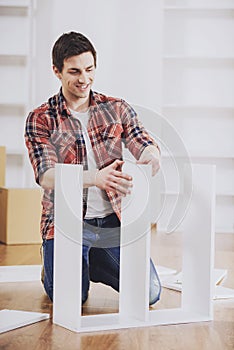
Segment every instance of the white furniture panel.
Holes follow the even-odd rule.
[[[82,208],[83,166],[79,165],[75,165],[57,164],[55,170],[55,229],[54,252],[54,272],[53,321],[54,323],[75,331],[80,327],[81,313],[81,297],[82,253],[82,230],[83,212]]]
[[[215,195],[214,196],[215,180],[215,167],[211,165],[193,165],[193,180],[194,190],[190,207],[185,219],[185,229],[183,243],[183,278],[182,307],[178,309],[156,310],[149,310],[148,301],[150,242],[150,212],[149,208],[150,166],[138,166],[130,162],[125,164],[125,171],[133,176],[135,186],[130,196],[123,201],[121,236],[120,293],[120,310],[118,314],[81,316],[81,267],[82,247],[80,243],[82,236],[82,198],[81,194],[83,186],[82,175],[82,166],[58,164],[56,168],[55,201],[55,226],[54,291],[53,322],[68,329],[78,332],[103,331],[103,330],[133,327],[143,327],[157,325],[207,321],[212,319],[213,315],[212,302],[213,295],[214,245]],[[185,196],[190,194],[191,173],[189,165],[185,171]],[[201,221],[204,211],[206,212],[206,217]]]
[[[4,310],[0,310],[0,333],[6,332],[12,330],[44,320],[49,319],[51,315],[44,313],[30,312],[17,310],[13,310],[3,309]]]

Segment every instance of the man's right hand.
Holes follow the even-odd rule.
[[[83,182],[84,187],[89,187],[94,185],[103,190],[110,190],[115,192],[123,196],[130,194],[130,190],[132,186],[132,177],[118,170],[116,170],[118,167],[123,165],[124,161],[115,160],[112,164],[102,169],[97,171],[93,170],[84,171],[83,178]],[[40,185],[46,190],[50,189],[54,189],[55,169],[51,168],[46,171],[43,175],[40,181]]]
[[[116,160],[112,163],[112,164],[98,171],[97,172],[95,178],[95,185],[99,188],[103,190],[110,190],[115,192],[123,196],[127,196],[126,195],[131,193],[130,188],[131,190],[132,184],[132,177],[118,170],[116,170],[118,167],[123,165],[124,161]]]

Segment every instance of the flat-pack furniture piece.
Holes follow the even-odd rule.
[[[5,181],[6,165],[6,148],[2,146],[0,146],[0,187],[4,187],[5,185]]]
[[[0,242],[7,244],[41,244],[40,224],[41,210],[42,210],[41,203],[42,193],[40,188],[0,188]]]
[[[76,332],[86,332],[134,327],[138,327],[208,321],[213,318],[212,305],[213,291],[212,274],[214,263],[215,166],[210,165],[196,165],[192,166],[193,174],[193,193],[189,209],[185,218],[183,238],[183,280],[182,303],[180,308],[161,310],[149,310],[149,290],[150,224],[150,192],[151,170],[149,166],[127,162],[123,171],[134,176],[132,194],[123,199],[122,204],[121,249],[120,280],[119,313],[81,316],[82,233],[82,177],[83,169],[81,165],[56,164],[55,205],[55,235],[54,268],[54,293],[53,322],[61,326]],[[185,180],[184,193],[186,197],[186,180],[186,171],[191,178],[191,170],[185,169]]]

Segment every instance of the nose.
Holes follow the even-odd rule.
[[[86,72],[82,72],[79,77],[78,80],[80,84],[87,84],[89,82],[88,75]]]

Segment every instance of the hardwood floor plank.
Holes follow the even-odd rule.
[[[234,350],[234,299],[214,301],[214,320],[210,322],[195,323],[120,330],[77,334],[53,324],[51,319],[20,328],[0,335],[0,350],[77,350],[156,350]],[[52,314],[53,306],[46,295],[40,282],[0,283],[0,309],[4,308],[48,313]],[[152,236],[152,256],[156,264],[162,265],[180,270],[182,261],[181,256],[182,251],[181,236],[177,234],[167,235],[155,232]],[[89,299],[82,309],[83,315],[118,312],[118,294],[109,287],[98,284],[92,284]],[[228,275],[221,285],[234,289],[234,235],[224,235],[218,234],[216,240],[215,267],[228,269]],[[10,246],[0,245],[1,265],[28,264],[40,264],[40,245],[20,246]],[[181,293],[166,289],[163,289],[161,300],[152,309],[161,309],[175,307],[179,307],[181,302]]]

